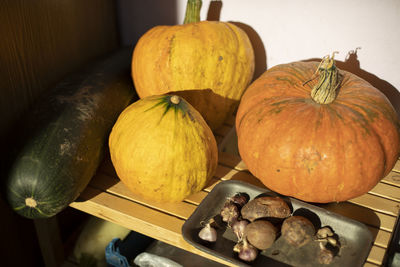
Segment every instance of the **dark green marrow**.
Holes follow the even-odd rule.
[[[105,58],[95,62],[80,72],[66,78],[47,93],[19,123],[19,127],[16,132],[20,133],[15,144],[15,150],[10,153],[10,158],[3,181],[3,192],[9,204],[14,211],[27,218],[47,218],[55,215],[67,207],[71,202],[75,201],[91,180],[103,158],[107,145],[108,136],[118,116],[127,105],[137,98],[130,75],[131,53],[129,49],[123,49]]]

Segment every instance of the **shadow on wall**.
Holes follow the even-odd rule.
[[[348,71],[362,78],[386,95],[386,96],[392,104],[396,111],[399,116],[400,112],[400,94],[398,90],[392,85],[388,82],[380,78],[375,75],[360,68],[360,62],[357,55],[358,47],[357,49],[350,51],[347,56],[344,62],[337,61],[337,67],[344,70]]]
[[[173,25],[181,23],[177,21],[177,5],[176,0],[173,1],[157,0],[135,1],[129,0],[120,0],[116,2],[118,18],[118,24],[121,46],[133,46],[144,33],[155,26],[160,25]]]
[[[254,50],[255,58],[255,69],[254,73],[253,80],[257,79],[258,77],[266,71],[267,67],[266,51],[263,43],[262,40],[258,34],[253,28],[246,24],[238,22],[230,22],[245,31],[249,38]]]
[[[255,69],[254,73],[253,80],[257,79],[267,68],[266,51],[262,40],[256,31],[250,26],[246,24],[240,22],[228,21],[231,23],[242,29],[246,33],[249,38],[254,50],[255,58]],[[222,1],[211,1],[209,7],[207,15],[207,21],[219,21],[222,8]]]
[[[357,49],[349,51],[344,61],[336,60],[336,66],[340,69],[350,72],[367,81],[374,87],[381,91],[389,100],[393,106],[399,117],[400,115],[400,93],[393,85],[386,81],[367,71],[360,68],[360,62],[357,55],[359,48],[355,48]],[[316,59],[310,59],[305,61],[321,61],[321,59],[314,58]]]

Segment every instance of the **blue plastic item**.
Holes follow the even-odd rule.
[[[120,250],[118,244],[122,241],[118,238],[114,238],[107,246],[105,250],[105,254],[106,260],[108,265],[116,267],[130,267],[130,266],[126,257],[120,254]]]
[[[128,263],[132,263],[135,257],[142,252],[144,252],[151,243],[155,240],[147,236],[134,231],[130,231],[128,235],[122,240],[119,238],[114,238],[107,246],[105,250],[105,256],[107,264],[111,267],[128,267],[132,266]]]

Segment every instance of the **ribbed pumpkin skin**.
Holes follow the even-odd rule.
[[[170,96],[149,96],[134,103],[122,112],[113,128],[109,140],[111,159],[118,176],[125,185],[134,193],[152,201],[165,202],[179,202],[189,195],[202,189],[215,173],[218,157],[217,145],[213,133],[199,113],[189,104],[181,98],[178,105],[171,103]]]
[[[269,188],[279,193],[297,198],[305,201],[323,203],[344,201],[362,195],[374,187],[393,167],[399,155],[399,123],[396,113],[388,100],[382,93],[360,78],[348,72],[340,71],[343,76],[343,80],[335,101],[329,104],[318,104],[311,99],[310,91],[318,79],[311,81],[303,86],[303,83],[311,78],[319,64],[315,62],[295,62],[274,67],[268,70],[248,88],[241,101],[236,118],[239,152],[248,169]]]
[[[249,39],[245,32],[238,27],[230,23],[211,21],[201,21],[201,22],[170,26],[158,26],[151,29],[142,36],[135,47],[132,59],[132,75],[137,93],[142,98],[151,95],[159,95],[171,92],[181,95],[199,111],[212,129],[218,128],[225,120],[228,115],[236,108],[245,89],[252,80],[254,71],[254,52]]]

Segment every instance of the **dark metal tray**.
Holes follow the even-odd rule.
[[[218,237],[215,243],[207,244],[198,237],[198,233],[202,227],[202,223],[216,216],[220,211],[227,198],[239,192],[244,192],[248,194],[251,199],[259,195],[277,195],[267,189],[258,187],[244,182],[231,180],[221,182],[215,186],[184,224],[182,228],[182,234],[184,239],[189,243],[200,250],[225,260],[239,266],[328,266],[319,264],[317,260],[317,253],[319,249],[319,242],[311,242],[303,247],[296,249],[286,243],[282,238],[278,238],[273,245],[269,248],[260,252],[256,260],[252,263],[248,263],[240,260],[233,251],[233,248],[236,243],[237,239],[231,229],[227,227],[217,227]],[[366,226],[359,222],[331,212],[319,207],[291,198],[280,196],[290,204],[293,214],[301,215],[311,220],[316,227],[330,226],[339,237],[340,247],[340,251],[329,266],[363,266],[371,248],[373,239],[372,234]]]

